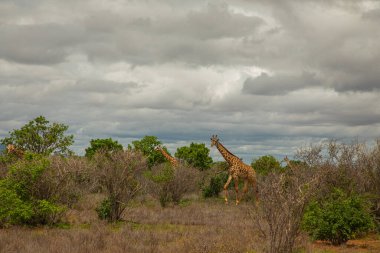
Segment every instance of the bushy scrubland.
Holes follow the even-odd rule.
[[[291,252],[305,245],[299,240],[306,232],[313,239],[327,240],[337,245],[379,229],[380,213],[380,141],[371,146],[356,142],[347,144],[330,141],[326,143],[300,148],[296,154],[292,168],[270,170],[258,175],[260,199],[258,203],[251,198],[252,192],[248,192],[240,206],[226,205],[218,197],[227,176],[225,164],[216,164],[210,169],[202,171],[182,164],[176,169],[167,164],[148,166],[147,159],[143,154],[135,150],[104,152],[100,151],[90,158],[71,156],[42,156],[30,154],[21,159],[9,159],[3,156],[0,162],[0,226],[6,229],[0,230],[0,252],[14,251],[33,252],[37,248],[52,252],[111,252],[279,252]],[[35,226],[68,227],[69,230],[44,227],[42,231],[44,240],[36,239],[35,231],[19,225]],[[25,241],[17,246],[11,243],[20,232]],[[52,246],[58,240],[63,241],[57,249]],[[46,233],[51,228],[53,232]]]

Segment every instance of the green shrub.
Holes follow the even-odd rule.
[[[44,198],[42,197],[43,193],[41,186],[39,183],[44,172],[49,165],[49,161],[45,158],[34,156],[28,160],[16,162],[16,163],[10,166],[8,174],[5,179],[0,181],[0,225],[3,226],[15,224],[26,224],[30,225],[45,224],[52,224],[58,221],[65,209],[65,208],[54,203],[53,199]]]
[[[207,198],[214,197],[218,197],[220,192],[223,190],[223,187],[228,177],[228,173],[226,172],[224,173],[220,173],[210,179],[210,184],[204,187],[203,186],[202,193],[203,197]]]
[[[323,202],[312,202],[306,209],[303,221],[303,228],[316,240],[328,240],[334,245],[339,245],[348,241],[371,230],[374,226],[373,218],[371,216],[368,211],[368,202],[363,198],[359,196],[347,196],[341,189],[335,189]]]
[[[99,219],[105,220],[109,220],[111,216],[111,202],[109,198],[105,198],[96,209],[96,211],[98,215]]]
[[[8,189],[6,180],[2,180],[0,183],[0,228],[8,224],[20,224],[24,223],[29,220],[30,220],[33,215],[33,210],[31,204],[22,200],[13,189]]]
[[[158,198],[159,202],[162,207],[166,207],[167,205],[171,200],[170,191],[170,186],[169,188],[170,183],[174,178],[174,171],[172,167],[169,163],[165,163],[165,164],[154,167],[150,171],[146,171],[144,175],[146,178],[150,180],[149,186],[151,194],[157,198]]]
[[[166,163],[162,166],[156,166],[159,168],[153,168],[153,170],[147,171],[144,173],[145,177],[146,177],[155,183],[159,184],[163,184],[173,179],[174,175],[174,171],[172,167],[169,163]]]
[[[280,163],[275,157],[270,155],[266,155],[253,160],[251,164],[251,167],[254,168],[257,173],[261,175],[265,176],[272,172],[279,172],[283,171],[283,169],[280,164]]]
[[[48,200],[43,199],[41,200],[37,200],[33,202],[35,202],[34,213],[34,219],[32,223],[33,224],[46,224],[51,225],[56,223],[60,220],[63,213],[66,209],[65,207],[58,205],[53,203]]]
[[[15,163],[10,166],[7,178],[5,179],[9,187],[13,189],[23,200],[29,200],[37,195],[38,189],[37,184],[43,173],[49,165],[49,161],[47,159],[36,156],[26,161],[20,161]]]

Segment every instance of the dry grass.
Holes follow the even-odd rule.
[[[319,253],[376,253],[380,252],[380,241],[378,235],[369,235],[368,237],[358,240],[349,240],[346,244],[339,246],[333,246],[326,242],[318,241],[312,244],[309,244],[307,248],[308,252]]]
[[[38,228],[16,227],[0,230],[0,252],[8,253],[19,252],[25,253],[38,252],[66,253],[87,252],[163,252],[168,253],[177,252],[263,252],[264,243],[255,229],[255,223],[249,214],[252,209],[249,203],[245,202],[238,206],[224,204],[222,199],[199,200],[199,199],[184,202],[178,206],[162,208],[157,200],[149,199],[136,201],[129,206],[125,213],[123,222],[110,224],[98,220],[97,215],[94,209],[104,196],[99,194],[90,194],[81,199],[66,215],[66,221],[70,224],[66,227],[56,228],[42,227]],[[340,249],[319,244],[310,244],[307,237],[300,237],[301,243],[305,250],[299,252],[347,252]],[[365,247],[350,247],[348,252],[379,252],[379,248],[370,245]]]
[[[237,207],[232,205],[226,206],[220,200],[200,201],[194,201],[183,205],[164,208],[160,207],[159,203],[152,200],[142,203],[136,203],[125,212],[124,222],[110,224],[97,220],[95,211],[89,210],[102,197],[94,195],[85,199],[66,215],[71,224],[69,229],[44,227],[38,228],[15,227],[0,230],[0,252],[85,252],[248,252],[259,248],[253,229],[253,224],[247,213],[247,205],[243,204]]]

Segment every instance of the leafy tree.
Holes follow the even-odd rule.
[[[185,161],[190,165],[194,167],[198,168],[201,170],[205,170],[210,168],[212,164],[212,159],[209,155],[210,150],[206,147],[204,143],[199,144],[197,143],[191,143],[189,147],[187,146],[182,147],[178,148],[176,153],[175,154],[176,157]]]
[[[165,162],[167,161],[160,151],[155,150],[155,148],[159,145],[161,145],[161,143],[156,136],[145,136],[145,137],[138,141],[133,141],[132,143],[133,147],[130,145],[128,145],[128,149],[133,149],[141,152],[146,156],[148,160],[148,165],[150,169],[153,165],[154,165]]]
[[[49,122],[44,116],[39,116],[25,125],[19,129],[15,129],[10,132],[10,137],[3,138],[0,142],[5,145],[10,144],[14,144],[16,148],[36,153],[45,155],[49,155],[53,153],[65,155],[74,153],[67,147],[73,144],[73,135],[66,136],[65,133],[68,129],[67,125],[56,123],[49,124]]]
[[[304,215],[303,228],[316,240],[328,240],[334,245],[339,245],[346,242],[350,239],[354,238],[358,235],[365,233],[374,228],[373,218],[371,216],[368,211],[368,203],[361,196],[348,196],[341,190],[336,188],[325,200],[320,202],[314,201],[308,206]]]
[[[279,162],[278,162],[276,158],[270,155],[266,155],[252,161],[251,165],[259,174],[266,175],[274,171],[279,171],[281,170],[281,166]]]
[[[89,158],[93,157],[96,152],[100,150],[106,151],[109,152],[121,150],[123,150],[123,146],[116,141],[112,140],[112,138],[107,138],[109,139],[92,139],[90,142],[90,147],[88,147],[85,151],[85,156]]]

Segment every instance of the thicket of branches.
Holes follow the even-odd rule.
[[[200,172],[196,169],[186,165],[180,165],[174,169],[168,162],[163,164],[154,166],[152,169],[145,174],[148,181],[148,187],[147,189],[149,193],[160,201],[161,206],[165,207],[169,203],[179,204],[185,195],[191,193],[195,192],[196,193],[199,189]]]
[[[91,177],[94,182],[95,186],[99,187],[101,191],[106,194],[106,198],[97,210],[100,218],[106,219],[110,221],[116,221],[121,219],[122,215],[128,204],[132,200],[141,192],[144,187],[141,178],[143,172],[147,166],[146,160],[140,152],[130,151],[132,150],[124,151],[121,150],[110,153],[101,151],[96,153],[91,161],[92,166]]]
[[[313,213],[308,213],[308,219],[314,226],[304,226],[311,235],[319,235],[315,239],[325,239],[337,244],[342,243],[355,236],[374,228],[371,216],[379,223],[380,193],[380,144],[379,140],[374,146],[369,146],[363,143],[355,142],[346,144],[331,140],[330,142],[300,148],[295,155],[298,162],[293,164],[293,169],[289,168],[285,171],[273,172],[260,178],[260,192],[261,200],[252,213],[262,237],[267,241],[265,252],[292,252],[296,246],[296,238],[300,234],[306,209],[311,202],[320,204],[325,207],[331,205],[328,201],[335,201],[336,205],[346,205],[335,209],[345,213],[322,213],[319,217]],[[318,220],[329,215],[328,219],[336,218],[342,220],[339,216],[354,215],[354,213],[363,218],[360,222],[354,224],[349,218],[345,224],[338,224],[337,220],[335,224],[328,224],[327,222]],[[339,197],[341,201],[333,198],[337,191],[341,193]]]

